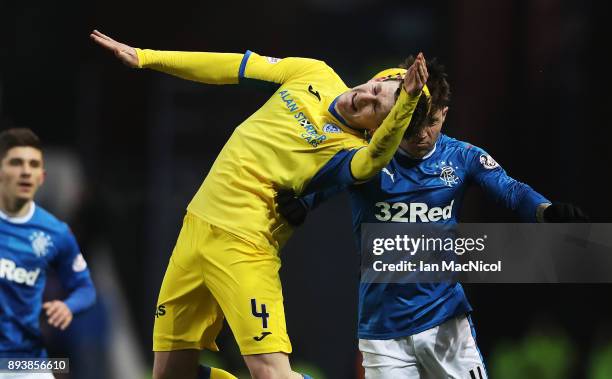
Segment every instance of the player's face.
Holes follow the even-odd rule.
[[[413,134],[409,138],[405,138],[400,142],[400,147],[414,157],[419,158],[424,156],[433,149],[436,142],[439,136],[448,111],[448,107],[444,107],[443,109],[439,110],[426,120],[427,125],[422,126],[419,130]]]
[[[5,198],[12,200],[20,200],[25,201],[32,200],[35,194],[44,181],[44,173],[42,151],[32,147],[14,147],[9,149],[5,156],[0,163],[0,190]]]
[[[344,119],[353,127],[359,129],[367,129],[372,130],[378,127],[389,113],[395,103],[401,83],[402,82],[394,80],[382,81],[371,80],[366,83],[353,88],[339,96],[336,106],[337,110]]]

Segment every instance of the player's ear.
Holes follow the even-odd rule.
[[[440,124],[442,125],[444,122],[448,112],[449,108],[450,107],[446,106],[440,111]]]
[[[46,170],[43,169],[42,175],[40,177],[39,182],[39,186],[43,184],[45,181],[47,173]]]

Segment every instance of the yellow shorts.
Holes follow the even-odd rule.
[[[215,340],[226,318],[243,355],[279,352],[291,353],[292,349],[286,329],[282,291],[279,275],[280,259],[276,253],[261,250],[244,240],[191,214],[187,213],[163,280],[156,309],[153,337],[153,351],[169,351],[187,349],[205,349],[218,350]]]

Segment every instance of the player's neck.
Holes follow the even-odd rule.
[[[409,147],[405,145],[403,147],[400,143],[399,149],[402,153],[410,158],[418,160],[420,160],[432,153],[435,148],[435,147],[425,152],[413,152]]]
[[[436,148],[439,137],[438,137],[433,145],[431,149],[424,151],[418,149],[413,146],[408,140],[404,139],[400,142],[399,149],[400,152],[413,159],[420,160],[425,159],[432,155]]]
[[[0,195],[0,210],[7,216],[13,218],[22,217],[28,214],[32,205],[32,200],[16,199],[11,199],[3,195]]]

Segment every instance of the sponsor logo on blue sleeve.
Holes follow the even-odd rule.
[[[499,167],[499,164],[489,155],[485,154],[481,154],[479,159],[484,168],[489,169],[493,169]]]
[[[74,272],[80,272],[84,271],[87,267],[87,264],[82,254],[80,252],[74,259],[72,264],[72,268]]]

